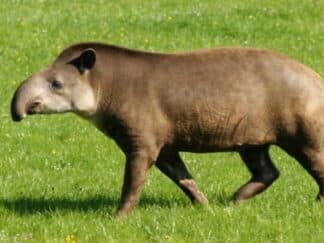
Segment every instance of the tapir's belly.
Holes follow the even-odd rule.
[[[275,129],[268,125],[266,121],[259,120],[258,122],[250,122],[248,116],[240,117],[240,119],[236,116],[231,118],[229,117],[225,119],[220,118],[218,119],[207,121],[201,121],[197,123],[192,121],[186,122],[180,122],[176,125],[176,129],[174,143],[178,150],[183,151],[204,152],[235,150],[239,149],[244,146],[253,145],[270,144],[275,142],[276,138]]]
[[[234,104],[229,103],[215,104],[217,102],[212,102],[208,105],[197,102],[192,106],[178,107],[178,112],[172,115],[174,132],[174,145],[181,151],[204,152],[235,150],[240,149],[242,146],[268,144],[275,143],[276,139],[275,126],[275,122],[271,120],[270,115],[261,107],[262,103],[252,107],[247,104],[241,103]]]

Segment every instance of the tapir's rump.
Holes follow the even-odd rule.
[[[324,111],[324,91],[321,77],[309,68],[285,56],[264,49],[242,48],[221,48],[178,54],[147,53],[99,43],[85,43],[74,45],[64,50],[53,63],[24,81],[15,93],[12,101],[11,110],[13,119],[17,121],[30,114],[74,112],[91,121],[105,134],[115,140],[126,156],[126,164],[124,184],[118,214],[125,214],[133,208],[138,198],[150,166],[155,165],[184,191],[192,201],[206,204],[207,200],[190,175],[179,155],[180,151],[202,152],[237,151],[252,174],[252,178],[235,193],[234,201],[243,201],[265,190],[280,175],[269,157],[268,148],[273,144],[280,147],[302,164],[319,185],[320,191],[318,198],[322,199],[324,195],[324,158],[321,147],[323,137]]]

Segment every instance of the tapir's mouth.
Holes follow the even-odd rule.
[[[39,113],[42,111],[42,107],[41,102],[37,101],[33,101],[35,102],[31,102],[31,103],[27,105],[26,111],[27,109],[27,114],[30,115],[34,114]]]

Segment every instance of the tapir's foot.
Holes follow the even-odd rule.
[[[268,146],[262,146],[256,147],[246,149],[241,152],[240,155],[242,159],[248,168],[252,175],[251,180],[244,185],[234,194],[233,199],[234,202],[242,202],[256,195],[257,194],[262,192],[268,187],[279,177],[279,173],[273,164],[269,156],[268,151]]]
[[[124,211],[118,210],[116,211],[114,216],[117,218],[122,218],[124,217],[129,213]]]
[[[236,203],[241,203],[247,200],[257,194],[263,191],[266,187],[265,183],[261,182],[251,181],[241,187],[233,196],[232,200]]]
[[[179,181],[179,184],[189,192],[190,192],[190,197],[193,203],[198,203],[205,206],[208,205],[208,200],[205,196],[199,189],[196,183],[193,179],[183,179]]]
[[[321,202],[324,202],[324,195],[320,194],[319,193],[316,199]]]

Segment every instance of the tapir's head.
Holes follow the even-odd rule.
[[[75,53],[64,55],[60,55],[55,62],[42,70],[34,74],[22,83],[16,91],[11,103],[11,112],[13,121],[20,121],[29,114],[47,114],[52,113],[75,112],[85,116],[89,116],[95,113],[97,104],[94,90],[91,84],[91,71],[94,67],[96,62],[96,52],[92,49],[85,49]]]

